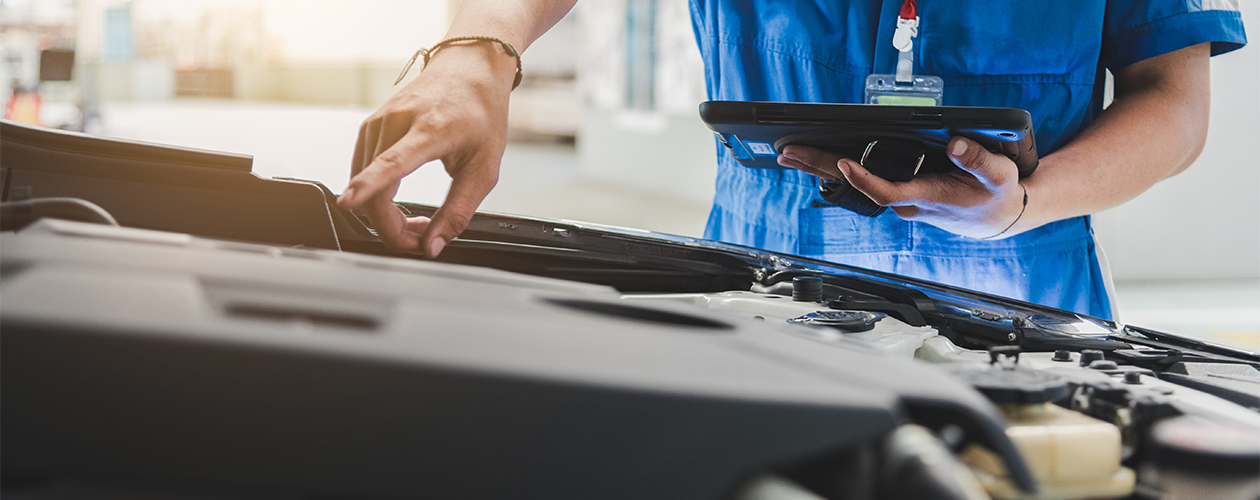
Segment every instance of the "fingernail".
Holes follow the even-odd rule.
[[[850,167],[847,160],[840,160],[837,162],[837,166],[841,172],[843,174],[847,177],[850,172]]]
[[[443,249],[446,244],[446,241],[439,237],[432,240],[430,244],[429,251],[429,256],[434,257],[438,256]]]
[[[963,155],[968,148],[967,141],[963,140],[958,140],[955,144],[952,149],[952,156],[959,156]]]
[[[339,199],[344,200],[349,200],[353,199],[356,190],[352,187],[347,187],[343,192],[343,193]]]
[[[802,161],[796,154],[788,152],[786,152],[782,154],[786,158],[790,160],[803,163]]]

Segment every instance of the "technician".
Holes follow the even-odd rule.
[[[1209,56],[1241,48],[1246,42],[1240,15],[1232,0],[1058,0],[711,1],[691,0],[692,20],[704,63],[711,100],[862,103],[868,74],[894,74],[906,33],[894,44],[894,36],[914,17],[913,74],[939,76],[944,82],[943,105],[1014,107],[1032,113],[1041,163],[1034,174],[1020,180],[1013,162],[958,136],[945,147],[960,172],[919,176],[910,182],[892,183],[873,176],[854,161],[806,147],[786,147],[778,162],[794,169],[770,170],[742,168],[720,147],[715,201],[705,234],[708,238],[907,275],[1107,318],[1113,315],[1106,276],[1087,215],[1116,206],[1185,169],[1199,154],[1206,139],[1209,107]],[[506,142],[508,96],[518,78],[519,58],[515,56],[571,9],[575,0],[464,0],[446,37],[489,37],[445,44],[430,57],[424,71],[362,124],[352,165],[352,179],[338,203],[344,208],[363,207],[389,248],[434,256],[466,227],[478,205],[495,185]],[[406,218],[391,202],[401,178],[427,162],[440,159],[453,179],[447,198],[433,218]],[[846,180],[889,211],[871,219],[825,203],[817,192],[818,177]],[[1105,69],[1114,74],[1114,100],[1104,109]]]

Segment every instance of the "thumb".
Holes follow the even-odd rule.
[[[988,186],[999,186],[1007,184],[1017,172],[1006,157],[990,152],[977,142],[966,137],[956,136],[947,145],[949,159],[961,169],[971,174]]]
[[[433,216],[421,238],[426,255],[431,258],[437,257],[447,244],[466,229],[478,207],[497,182],[497,175],[491,178],[471,178],[460,176],[453,179],[446,199]]]

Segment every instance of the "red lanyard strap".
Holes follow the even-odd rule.
[[[916,0],[904,0],[899,15],[900,18],[910,20],[918,17]]]

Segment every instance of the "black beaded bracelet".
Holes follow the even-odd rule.
[[[499,44],[507,54],[515,58],[516,62],[516,71],[512,89],[514,90],[521,82],[523,78],[521,59],[519,54],[511,44],[498,38],[482,36],[467,36],[450,38],[442,41],[429,48],[420,48],[408,61],[394,84],[401,82],[417,59],[422,55],[424,60],[421,71],[425,69],[432,56],[440,49],[460,42],[489,42]]]
[[[1020,185],[1023,190],[1023,205],[1019,214],[1013,222],[1000,232],[992,236],[979,239],[983,240],[991,240],[1000,236],[1008,232],[1022,217],[1026,210],[1028,203],[1028,195],[1026,187],[1021,183]]]

